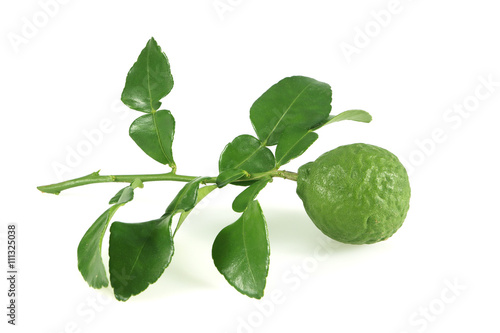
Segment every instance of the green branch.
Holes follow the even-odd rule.
[[[189,182],[199,177],[193,176],[179,175],[172,172],[168,173],[156,174],[121,175],[100,175],[98,171],[89,175],[58,183],[36,187],[39,190],[45,193],[58,194],[64,190],[80,186],[97,183],[121,182],[128,183],[132,183],[134,180],[139,179],[143,182],[158,181],[168,181]],[[297,174],[292,172],[281,170],[272,170],[267,172],[251,175],[247,178],[240,180],[243,181],[258,179],[268,176],[282,178],[297,181]],[[216,177],[210,177],[203,181],[204,184],[216,183]]]

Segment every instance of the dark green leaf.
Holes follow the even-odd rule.
[[[138,118],[131,124],[129,132],[130,136],[145,153],[157,161],[163,164],[168,164],[175,170],[175,165],[172,153],[172,145],[175,128],[175,121],[169,110],[161,110],[152,113],[144,115]]]
[[[283,165],[287,163],[292,159],[297,157],[301,155],[315,142],[319,135],[309,130],[298,128],[290,127],[285,130],[281,136],[278,142],[276,149],[276,155],[277,165],[279,166]]]
[[[234,200],[232,204],[232,209],[236,212],[244,212],[250,203],[256,198],[259,193],[272,179],[271,177],[267,178],[263,178],[248,187],[237,196]]]
[[[121,99],[126,105],[135,110],[149,113],[159,109],[161,105],[160,100],[168,94],[173,87],[173,79],[171,74],[169,62],[166,56],[153,38],[151,38],[128,73],[125,86],[122,93]]]
[[[212,255],[215,265],[219,271],[233,287],[243,294],[255,298],[259,298],[263,297],[269,265],[269,257],[270,251],[268,241],[267,226],[261,208],[257,201],[252,201],[240,218],[232,224],[226,227],[219,233],[214,242],[212,250]]]
[[[307,77],[299,76],[294,76],[283,79],[269,89],[260,97],[253,104],[250,111],[250,117],[254,128],[259,139],[266,145],[271,146],[277,144],[280,136],[285,129],[291,126],[309,129],[325,121],[331,109],[332,94],[331,87],[327,84]]]
[[[225,147],[219,159],[219,171],[222,172],[229,169],[242,169],[250,173],[256,173],[265,172],[271,170],[275,167],[275,160],[272,152],[266,147],[256,138],[250,135],[240,135]]]
[[[171,230],[172,215],[168,215],[156,220],[140,223],[130,223],[114,222],[110,228],[111,234],[110,233],[109,253],[110,259],[109,264],[111,284],[114,290],[115,296],[118,300],[125,301],[132,296],[140,293],[146,289],[152,283],[156,282],[170,262],[174,251],[173,240]]]
[[[329,116],[325,123],[322,126],[335,122],[346,120],[350,120],[355,121],[368,123],[372,121],[372,117],[371,116],[368,112],[361,110],[349,110],[341,113],[335,116]]]
[[[183,213],[191,210],[197,202],[199,185],[205,178],[199,177],[186,184],[172,201],[166,210],[165,214],[159,219],[141,223],[130,223],[114,222],[111,227],[110,243],[109,247],[111,284],[115,293],[115,297],[119,300],[125,301],[132,296],[139,294],[158,279],[169,264],[174,253],[173,238],[171,227],[173,216],[179,212]]]
[[[217,185],[208,185],[198,189],[198,195],[196,201],[195,206],[204,198],[210,193],[217,188],[218,188]],[[191,213],[192,209],[190,209],[190,210],[182,212],[179,218],[179,220],[175,229],[174,234],[175,235],[177,231],[183,223],[187,216]]]
[[[107,210],[95,221],[82,238],[79,244],[77,253],[79,270],[87,283],[92,287],[97,289],[108,286],[108,281],[104,265],[102,261],[102,242],[105,232],[110,221],[117,210],[126,203],[132,200],[134,196],[133,189],[139,185],[136,181],[131,185],[126,187],[121,190],[112,198],[110,204],[114,205]]]
[[[219,174],[216,180],[216,183],[219,188],[221,188],[225,186],[234,181],[241,179],[241,178],[249,176],[249,175],[245,170],[239,169],[229,169],[224,171]]]

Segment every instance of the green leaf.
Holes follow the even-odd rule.
[[[224,228],[217,236],[214,242],[212,250],[212,255],[215,265],[219,271],[233,287],[241,293],[254,298],[260,298],[264,295],[264,291],[269,265],[269,258],[270,252],[268,240],[267,226],[260,206],[257,201],[252,201],[240,218],[236,222]]]
[[[90,286],[97,289],[108,286],[108,281],[101,254],[102,242],[103,236],[112,217],[120,205],[114,205],[107,210],[100,216],[98,218],[87,231],[81,240],[79,244],[77,252],[78,260],[78,268],[84,279]]]
[[[244,177],[248,177],[250,175],[245,170],[239,169],[229,169],[224,171],[219,174],[216,180],[216,183],[219,188],[221,188],[227,185],[232,182],[240,179]]]
[[[144,115],[138,118],[131,124],[129,132],[130,136],[145,153],[155,160],[163,164],[168,164],[175,170],[175,165],[172,152],[172,145],[175,129],[175,121],[169,110],[161,110],[152,113]]]
[[[259,193],[268,183],[272,181],[272,177],[267,177],[269,178],[264,178],[254,183],[248,187],[237,196],[234,200],[232,204],[232,209],[236,212],[244,212],[250,203],[256,198]]]
[[[198,195],[194,207],[210,193],[218,187],[217,185],[208,185],[198,189]],[[180,227],[188,216],[192,211],[194,209],[190,209],[181,213],[180,217],[174,232],[174,236]]]
[[[161,105],[160,100],[168,94],[173,87],[173,80],[168,59],[156,42],[153,37],[151,38],[128,73],[125,86],[122,93],[121,99],[124,104],[135,110],[149,113],[159,109]]]
[[[114,222],[111,227],[110,243],[109,247],[111,284],[114,290],[115,296],[118,300],[125,301],[132,296],[140,293],[157,280],[169,264],[174,253],[173,238],[171,228],[173,216],[177,213],[190,211],[197,203],[199,183],[207,178],[199,177],[186,184],[172,201],[166,210],[165,214],[159,219],[141,223],[130,223]]]
[[[109,204],[123,204],[131,201],[134,197],[134,192],[132,187],[131,186],[127,186],[119,191],[109,202]]]
[[[258,138],[262,141],[264,145],[271,146],[277,144],[280,136],[286,128],[291,126],[309,129],[319,124],[323,123],[328,116],[331,109],[332,94],[331,87],[327,84],[307,77],[299,76],[294,76],[285,78],[274,85],[255,101],[250,110],[250,117]]]
[[[119,301],[125,301],[132,296],[140,293],[146,289],[149,285],[157,281],[171,261],[174,250],[171,228],[172,215],[166,215],[159,219],[141,223],[129,223],[115,222],[111,225],[110,232],[109,254],[110,258],[109,264],[111,284],[114,290],[115,296]]]
[[[361,110],[347,110],[335,116],[332,115],[328,117],[326,121],[322,126],[328,125],[328,124],[345,120],[349,120],[368,123],[372,121],[372,117],[368,112]]]
[[[172,201],[166,210],[165,215],[173,215],[177,213],[191,210],[195,206],[198,195],[199,184],[208,177],[199,177],[189,182],[183,187]]]
[[[229,169],[242,169],[250,173],[256,173],[265,172],[271,170],[275,167],[275,159],[273,153],[256,138],[250,135],[240,135],[225,147],[219,159],[219,171],[222,172]]]
[[[279,166],[283,165],[287,163],[291,160],[301,155],[315,142],[319,135],[309,130],[298,128],[290,127],[285,130],[279,139],[278,144],[276,148],[276,155],[277,165]]]
[[[110,221],[117,210],[126,203],[132,200],[134,195],[134,185],[125,187],[121,190],[112,198],[110,204],[114,205],[107,210],[95,221],[82,238],[79,244],[77,252],[78,262],[78,268],[86,282],[92,287],[98,289],[102,287],[107,287],[109,283],[106,274],[105,268],[102,259],[102,242],[105,232]]]

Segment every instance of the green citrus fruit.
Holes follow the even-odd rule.
[[[371,145],[359,143],[339,147],[320,156],[316,161],[308,163],[298,169],[297,193],[303,202],[306,212],[317,227],[325,234],[331,238],[341,242],[353,244],[366,244],[378,242],[386,239],[393,235],[401,226],[409,209],[410,191],[409,179],[406,170],[395,155],[385,149]]]

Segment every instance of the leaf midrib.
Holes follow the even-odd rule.
[[[310,130],[308,130],[304,135],[299,138],[301,139],[299,139],[287,150],[285,154],[283,154],[282,158],[278,161],[277,162],[278,167],[281,166],[281,161],[282,161],[289,155],[293,148],[299,144],[310,132],[313,132]]]
[[[152,101],[151,87],[150,78],[150,67],[149,63],[150,57],[150,53],[151,43],[148,43],[146,61],[146,69],[148,88],[148,93],[149,97],[150,107],[153,113],[156,111],[153,106]]]
[[[129,275],[132,276],[132,272],[133,272],[136,265],[140,257],[145,246],[149,241],[152,237],[152,235],[150,232],[149,234],[143,243],[143,244],[140,249],[132,266],[130,270],[130,271]],[[155,222],[157,223],[156,220]]]
[[[303,88],[303,89],[294,99],[289,106],[281,116],[273,128],[270,132],[268,136],[263,140],[262,145],[264,145],[265,146],[267,142],[278,126],[281,122],[285,116],[290,110],[292,107],[304,92],[306,90],[313,84],[312,82]]]
[[[240,163],[233,167],[233,169],[237,169],[238,168],[246,162],[259,151],[266,146],[265,145],[264,143],[261,143],[253,152],[242,161]]]
[[[250,276],[251,276],[255,287],[257,287],[257,284],[256,279],[254,273],[250,264],[250,260],[247,249],[245,233],[245,222],[246,218],[244,217],[242,220],[242,232],[243,244],[246,260],[248,267],[248,268],[250,272]]]
[[[172,162],[166,152],[160,136],[159,130],[156,117],[157,113],[158,112],[154,111],[152,113],[154,128],[155,126],[155,133],[157,137],[160,148],[160,149],[162,153],[166,159],[168,164],[169,164]]]

